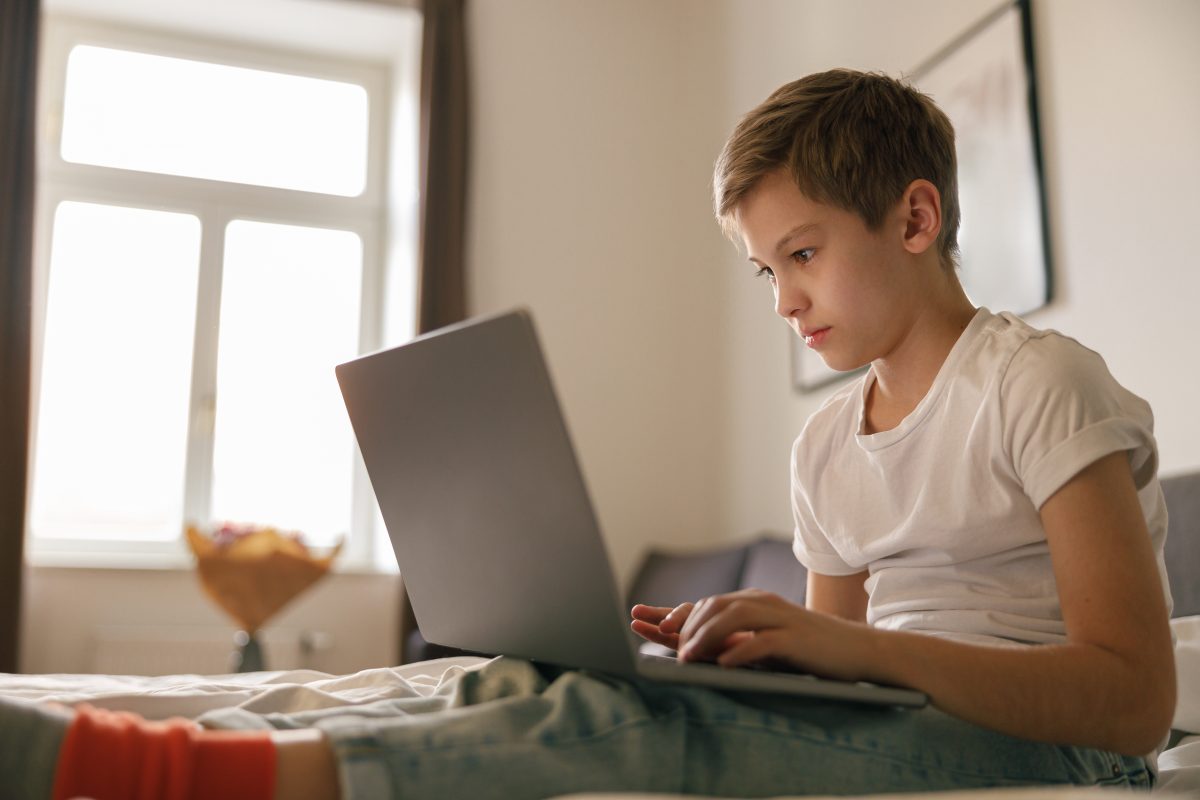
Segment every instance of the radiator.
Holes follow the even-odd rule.
[[[93,629],[89,652],[90,671],[94,673],[122,675],[222,674],[234,671],[234,632],[227,628],[172,626],[106,626]],[[274,630],[259,634],[267,670],[282,670],[311,668],[314,653],[330,648],[330,636],[322,632]]]

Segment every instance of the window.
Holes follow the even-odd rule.
[[[149,541],[168,538],[182,516],[190,382],[192,373],[201,224],[195,215],[64,200],[56,209],[39,397],[30,523],[38,538]]]
[[[61,142],[62,159],[71,162],[349,196],[361,194],[366,176],[368,120],[367,91],[358,84],[103,47],[79,45],[71,49],[67,64]]]
[[[185,564],[181,533],[185,523],[248,522],[301,531],[317,547],[346,538],[343,566],[392,563],[365,473],[360,465],[332,368],[341,361],[411,335],[411,258],[411,229],[403,214],[415,208],[415,188],[402,146],[416,137],[394,126],[412,124],[413,112],[395,108],[397,68],[141,32],[64,19],[49,19],[43,52],[37,277],[35,284],[34,423],[28,522],[29,553],[39,563]]]

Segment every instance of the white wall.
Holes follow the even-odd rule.
[[[1045,100],[1045,131],[1059,299],[1034,322],[1066,331],[1103,354],[1116,377],[1149,401],[1155,411],[1162,475],[1200,467],[1200,382],[1195,344],[1200,328],[1195,302],[1200,296],[1200,263],[1194,241],[1200,206],[1200,7],[1194,0],[1150,0],[1146,2],[1059,0],[1038,5],[1037,21],[1047,33],[1039,45]]]
[[[200,635],[208,641],[218,641],[227,636],[230,643],[237,626],[215,608],[190,570],[85,569],[39,567],[26,570],[22,611],[21,671],[29,673],[90,671],[100,629],[115,627],[151,634],[165,627]],[[265,637],[313,632],[329,636],[326,648],[315,653],[308,667],[336,675],[395,663],[399,581],[391,574],[341,574],[328,576],[285,607],[263,631]],[[290,668],[300,664],[272,662],[268,648],[267,667]]]
[[[690,13],[696,5],[678,0],[650,3],[639,0],[508,0],[471,3],[473,122],[472,175],[468,249],[471,310],[482,313],[524,304],[533,310],[593,498],[619,572],[628,577],[646,542],[689,543],[712,541],[724,536],[722,350],[727,323],[720,295],[723,245],[708,208],[710,167],[722,137],[721,74],[712,64],[714,45],[722,41],[711,16]]]

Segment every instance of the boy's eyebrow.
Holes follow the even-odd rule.
[[[819,224],[810,222],[798,225],[792,229],[779,240],[774,249],[775,254],[780,252],[789,241],[804,233],[807,233],[819,228]]]

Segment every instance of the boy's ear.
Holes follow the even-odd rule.
[[[940,194],[937,188],[928,180],[918,179],[910,183],[903,194],[899,205],[905,221],[904,247],[912,254],[921,254],[936,244],[942,223],[942,214]]]

